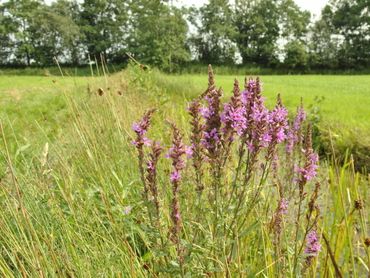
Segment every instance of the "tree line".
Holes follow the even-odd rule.
[[[127,61],[127,52],[141,62],[155,66],[167,71],[174,71],[185,64],[195,62],[219,65],[226,65],[238,63],[272,68],[279,67],[293,69],[361,69],[368,68],[370,64],[370,0],[331,0],[323,9],[320,17],[314,20],[310,13],[301,9],[293,0],[210,0],[199,8],[184,8],[164,0],[57,0],[47,5],[43,0],[0,0],[0,65],[51,65],[56,59],[61,63],[75,65],[84,65],[103,55],[109,63],[123,63]]]

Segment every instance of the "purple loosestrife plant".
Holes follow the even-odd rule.
[[[201,112],[205,120],[203,142],[204,146],[210,159],[216,159],[220,149],[221,141],[221,134],[220,130],[221,126],[220,107],[220,99],[222,95],[221,89],[217,90],[214,83],[214,76],[213,71],[211,66],[209,66],[209,85],[207,93],[204,97],[207,102],[207,106],[202,109]]]
[[[303,167],[299,167],[298,166],[297,171],[300,176],[299,178],[299,182],[300,188],[304,186],[307,182],[311,180],[316,176],[318,167],[318,163],[319,159],[318,154],[313,151],[312,146],[312,137],[311,126],[309,125],[307,129],[307,132],[305,140],[305,146],[303,150],[302,151],[304,156],[305,162],[304,166]]]
[[[188,111],[191,117],[191,123],[190,121],[191,129],[191,135],[190,139],[191,143],[192,158],[193,166],[195,170],[196,184],[196,189],[200,195],[204,188],[202,181],[203,174],[204,152],[204,146],[202,145],[203,137],[203,131],[204,127],[201,121],[202,119],[200,113],[201,106],[199,99],[192,101],[189,106]]]
[[[245,113],[246,127],[249,127],[244,130],[244,137],[251,137],[251,129],[249,128],[252,124],[252,117],[251,119],[252,111],[252,107],[255,101],[257,92],[261,89],[257,89],[257,85],[258,87],[260,84],[258,79],[258,81],[250,78],[251,79],[245,79],[245,88],[243,92],[242,93],[242,97],[241,97],[243,105],[245,110]]]
[[[289,129],[287,135],[287,141],[286,150],[289,155],[292,154],[295,145],[301,142],[301,131],[302,125],[306,118],[306,114],[303,108],[303,104],[301,102],[301,104],[297,109],[297,113],[292,125]]]
[[[163,258],[153,259],[153,274],[160,276],[161,269],[180,271],[183,276],[187,272],[197,275],[213,275],[215,270],[222,271],[216,275],[229,276],[242,270],[238,267],[249,260],[241,253],[250,247],[250,240],[255,239],[256,230],[251,230],[255,222],[267,223],[273,245],[276,264],[270,268],[286,276],[295,276],[300,265],[301,255],[306,254],[306,263],[316,257],[320,249],[320,244],[316,232],[319,226],[320,212],[316,201],[319,197],[319,182],[310,194],[311,198],[306,198],[311,188],[310,183],[317,175],[318,157],[312,147],[311,132],[309,127],[303,141],[301,129],[304,125],[305,115],[302,106],[298,109],[296,117],[289,128],[288,113],[279,96],[274,108],[270,110],[266,107],[261,92],[261,84],[259,79],[246,79],[244,91],[240,92],[238,81],[235,80],[232,95],[226,104],[221,101],[221,90],[216,89],[213,71],[209,66],[208,88],[204,93],[189,104],[190,125],[189,142],[185,144],[182,134],[175,124],[171,124],[172,134],[172,142],[167,155],[171,164],[171,169],[167,177],[171,186],[170,199],[158,197],[164,195],[157,183],[158,163],[163,148],[155,141],[150,144],[151,148],[146,147],[150,141],[146,136],[154,110],[150,110],[133,127],[136,137],[134,144],[138,152],[140,172],[144,186],[144,197],[148,205],[149,217],[156,212],[158,223],[151,222],[151,231],[155,230],[155,239],[161,238],[161,245],[151,242],[147,245],[155,250],[149,250],[154,254],[163,254]],[[170,222],[167,226],[166,215],[160,215],[159,210],[167,205],[167,199],[170,213]],[[184,175],[187,158],[195,170],[188,172],[193,174]],[[291,160],[290,164],[281,163],[281,156],[284,152]],[[296,179],[284,179],[287,172],[295,172]],[[299,160],[294,157],[295,153],[301,153]],[[294,255],[285,251],[294,249]],[[299,190],[290,190],[293,186]],[[293,261],[293,267],[287,266]],[[270,204],[277,204],[273,208]]]
[[[183,253],[182,248],[180,245],[180,240],[182,225],[179,198],[179,192],[181,181],[181,172],[185,166],[185,162],[186,148],[182,140],[182,137],[178,128],[173,124],[171,124],[173,132],[172,146],[169,151],[168,156],[172,162],[172,170],[170,176],[170,181],[172,185],[172,195],[171,216],[172,222],[171,235],[171,239],[176,246],[177,253],[180,266],[183,262]]]
[[[251,79],[247,80],[246,89],[243,93],[243,101],[245,106],[246,116],[246,122],[247,128],[245,133],[247,145],[250,153],[253,153],[254,160],[259,152],[263,147],[267,147],[271,141],[271,136],[268,132],[269,118],[269,110],[265,107],[263,98],[261,95],[261,88],[259,78],[255,80]]]
[[[224,142],[227,143],[233,141],[233,137],[235,133],[239,136],[243,134],[246,128],[246,118],[245,116],[246,112],[245,108],[242,104],[240,90],[238,81],[235,78],[234,84],[233,95],[228,103],[224,104],[224,108],[221,117],[221,121],[223,125],[222,132],[223,132]]]
[[[133,130],[136,134],[136,138],[133,142],[133,143],[138,151],[138,153],[139,169],[141,178],[144,188],[144,192],[145,200],[147,201],[149,200],[148,191],[148,187],[146,183],[144,167],[144,153],[143,146],[149,144],[150,140],[145,136],[150,126],[152,116],[155,111],[155,109],[150,109],[143,115],[142,119],[138,122],[133,124],[132,128]]]
[[[291,188],[290,192],[292,193],[293,184],[295,179],[295,173],[296,175],[294,164],[297,152],[299,153],[298,159],[300,160],[302,156],[301,153],[303,138],[302,134],[302,130],[303,124],[306,119],[306,114],[303,108],[303,103],[301,98],[301,105],[297,109],[296,115],[293,121],[289,126],[287,134],[286,153],[286,179],[290,182],[285,186],[290,186]]]
[[[296,224],[295,242],[294,263],[294,273],[295,273],[298,261],[298,257],[300,252],[297,248],[298,248],[298,237],[300,228],[299,228],[301,217],[302,205],[306,194],[304,189],[307,183],[313,179],[317,175],[318,161],[318,155],[314,151],[312,147],[312,136],[311,127],[312,126],[308,125],[306,134],[305,139],[304,147],[302,150],[304,157],[304,167],[295,166],[298,176],[299,197]],[[309,231],[306,229],[306,233]]]
[[[149,155],[149,161],[148,159],[147,164],[146,173],[147,171],[146,178],[147,184],[151,193],[154,205],[156,210],[157,220],[159,220],[159,212],[160,206],[158,197],[157,176],[157,167],[158,161],[163,150],[159,142],[153,142],[151,146],[151,152]]]
[[[309,232],[306,237],[306,247],[304,251],[307,257],[306,263],[312,264],[311,263],[312,258],[317,257],[319,253],[321,250],[321,244],[320,244],[318,235],[316,231],[317,230],[313,230]]]
[[[280,233],[281,235],[283,216],[286,215],[288,212],[288,200],[285,198],[281,198],[278,203],[278,206],[274,214],[272,221],[272,228],[274,231],[276,237],[275,238],[274,243],[277,244],[280,242]]]
[[[267,159],[273,158],[277,144],[284,142],[286,138],[286,132],[288,128],[288,112],[286,108],[282,104],[280,96],[278,94],[277,103],[275,107],[269,114],[269,125],[268,129],[269,129],[268,133],[270,141],[267,153]]]

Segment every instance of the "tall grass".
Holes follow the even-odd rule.
[[[0,240],[1,244],[0,271],[5,277],[67,277],[90,277],[103,276],[134,277],[190,275],[196,276],[289,277],[294,277],[294,243],[288,241],[294,228],[293,210],[289,210],[286,221],[285,232],[282,242],[286,249],[281,249],[288,259],[283,264],[275,252],[274,238],[270,230],[271,217],[277,206],[276,188],[269,185],[262,189],[258,204],[251,212],[246,221],[232,263],[228,264],[225,257],[217,255],[224,243],[219,238],[216,242],[212,240],[212,226],[189,220],[210,212],[198,210],[194,198],[193,170],[189,164],[184,171],[183,184],[178,194],[184,223],[184,239],[180,242],[192,253],[179,264],[175,246],[162,234],[167,247],[161,249],[160,235],[155,225],[151,226],[146,201],[142,198],[143,188],[137,166],[136,151],[131,142],[136,139],[131,127],[148,108],[157,108],[148,137],[160,140],[167,149],[171,144],[171,128],[163,120],[168,119],[181,129],[185,141],[191,136],[189,129],[189,117],[186,110],[187,100],[181,95],[172,96],[163,92],[158,84],[136,69],[110,78],[107,84],[91,85],[89,92],[83,92],[78,96],[65,94],[65,102],[68,109],[69,121],[58,138],[52,141],[45,136],[41,147],[28,156],[26,151],[16,153],[19,148],[17,135],[10,132],[11,122],[2,120],[1,141],[2,176],[0,190],[1,205],[0,216],[1,225]],[[369,222],[369,179],[354,172],[351,158],[342,167],[334,157],[326,162],[322,161],[318,178],[321,187],[317,202],[320,209],[319,231],[322,250],[310,268],[305,272],[306,276],[334,277],[340,273],[344,276],[361,277],[369,276],[370,250],[365,244],[365,239],[370,237]],[[160,159],[158,167],[158,189],[161,206],[161,231],[172,225],[170,205],[172,196],[169,175],[170,167],[166,159]],[[198,246],[191,245],[194,239],[186,236],[199,229],[203,239]],[[297,258],[299,265],[303,266],[304,255]],[[304,242],[303,235],[299,236],[299,244]],[[224,178],[232,178],[232,170]],[[297,276],[303,273],[296,270]],[[311,192],[313,184],[307,189]],[[14,144],[14,150],[8,148]]]

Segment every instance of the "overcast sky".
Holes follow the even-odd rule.
[[[314,16],[319,16],[322,8],[328,3],[328,0],[294,0],[300,7],[311,12]],[[175,0],[175,2],[183,4],[187,6],[195,5],[196,6],[200,6],[207,2],[207,0]]]

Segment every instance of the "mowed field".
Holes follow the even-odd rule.
[[[263,86],[263,93],[269,106],[273,105],[277,94],[280,93],[284,103],[288,108],[293,109],[300,103],[302,97],[306,107],[315,103],[315,97],[324,97],[323,101],[317,105],[321,110],[325,121],[329,121],[333,124],[341,124],[354,128],[359,127],[370,128],[370,76],[366,75],[350,76],[305,75],[283,75],[279,76],[260,76]],[[11,111],[14,107],[25,109],[30,106],[35,108],[35,113],[43,106],[43,102],[48,105],[63,92],[85,92],[89,83],[96,82],[99,78],[83,77],[31,76],[0,76],[0,104],[3,111]],[[204,75],[188,75],[174,76],[160,75],[159,82],[172,96],[181,93],[187,100],[198,95],[207,85],[207,80]],[[229,95],[232,89],[234,78],[238,79],[242,87],[244,82],[244,76],[216,75],[216,84],[223,88],[225,96]],[[103,86],[103,78],[100,78]]]
[[[333,130],[360,133],[365,135],[370,133],[370,75],[345,76],[315,75],[283,75],[279,76],[260,76],[263,86],[263,94],[266,98],[267,105],[273,107],[276,96],[280,92],[284,103],[289,109],[294,111],[302,97],[307,110],[314,108],[320,113],[320,120],[322,124],[330,126]],[[76,94],[77,97],[86,93],[88,84],[104,87],[105,83],[104,78],[80,77],[40,76],[0,76],[0,114],[2,118],[9,119],[16,126],[33,128],[36,120],[42,125],[53,130],[58,130],[58,126],[63,124],[62,118],[58,123],[58,118],[65,114],[65,103],[63,99],[63,93]],[[154,75],[154,80],[158,87],[166,93],[166,97],[180,105],[196,96],[206,88],[207,84],[206,75],[166,75],[158,73]],[[216,84],[223,88],[225,97],[231,94],[234,78],[238,79],[242,87],[244,82],[244,76],[216,75]],[[321,102],[317,103],[314,98],[322,98]]]
[[[315,97],[324,97],[324,100],[318,105],[321,109],[325,121],[329,121],[334,125],[338,124],[353,128],[362,127],[370,130],[370,76],[367,75],[351,76],[311,75],[283,75],[279,76],[260,76],[263,86],[263,94],[266,98],[267,103],[270,107],[274,104],[277,93],[280,93],[284,103],[288,108],[293,109],[299,104],[302,96],[306,108],[314,103]],[[196,87],[199,91],[207,85],[204,76],[200,75],[184,75],[182,76],[171,76],[170,79],[181,84],[185,84],[191,88]],[[243,86],[244,80],[244,76],[234,76],[216,75],[216,81],[217,85],[223,88],[226,93],[231,92],[233,85],[233,81],[236,77]]]
[[[323,97],[325,98],[320,105],[325,116],[329,120],[338,121],[342,123],[366,125],[370,128],[370,75],[346,76],[307,75],[284,75],[280,76],[260,76],[263,86],[263,93],[267,98],[266,102],[270,105],[274,102],[276,94],[280,93],[286,106],[292,108],[298,105],[302,96],[305,103],[309,104],[313,103],[315,97]],[[74,91],[77,89],[86,89],[87,85],[93,79],[90,77],[64,77],[24,76],[0,76],[0,88],[1,92],[0,99],[3,104],[6,99],[21,101],[31,98],[43,99],[55,95],[56,93]],[[180,86],[185,86],[184,91],[196,89],[193,94],[196,95],[206,87],[207,81],[204,75],[182,75],[180,76],[165,76],[169,81],[177,83]],[[244,76],[216,75],[216,81],[218,86],[222,87],[226,95],[232,90],[234,78],[237,78],[242,86],[244,82]],[[191,97],[191,93],[187,97]]]

